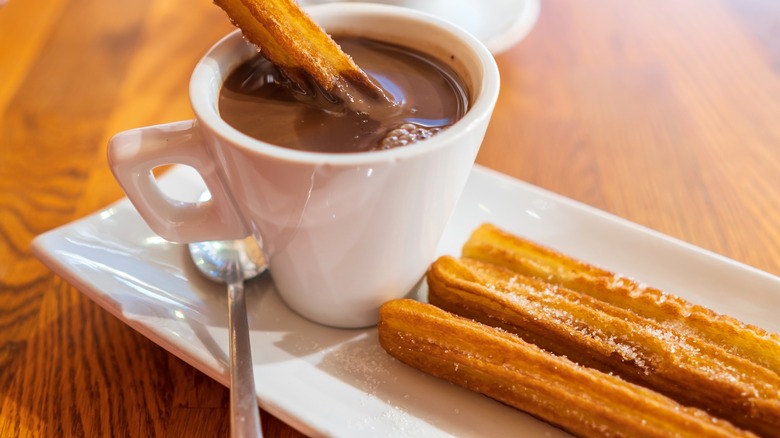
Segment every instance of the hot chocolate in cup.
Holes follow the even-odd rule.
[[[337,3],[311,7],[307,12],[329,33],[362,37],[408,47],[439,59],[460,77],[469,97],[469,109],[457,122],[430,138],[413,145],[363,153],[328,153],[297,150],[264,142],[239,131],[219,116],[219,94],[223,83],[233,70],[257,52],[236,30],[213,46],[195,67],[188,90],[197,119],[125,131],[111,138],[108,150],[111,168],[127,195],[146,222],[159,236],[174,242],[239,239],[252,234],[263,247],[275,287],[290,308],[314,322],[337,327],[365,327],[377,323],[380,304],[409,294],[418,284],[436,255],[437,245],[468,178],[498,96],[500,78],[493,56],[478,40],[460,28],[441,19],[411,9],[377,4]],[[165,197],[157,185],[151,170],[166,164],[184,164],[198,171],[212,195],[205,203],[182,203]]]

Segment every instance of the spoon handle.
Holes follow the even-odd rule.
[[[231,429],[233,437],[261,437],[262,433],[255,389],[248,322],[245,299],[243,280],[239,276],[228,281],[228,294],[230,337],[230,350],[231,376],[230,389]]]

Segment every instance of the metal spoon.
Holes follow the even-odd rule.
[[[228,288],[230,361],[231,429],[233,437],[262,437],[254,382],[250,341],[243,282],[258,275],[266,269],[266,264],[260,248],[253,237],[250,236],[242,240],[230,241],[208,241],[189,244],[189,252],[197,268],[208,278],[217,282],[226,283]]]

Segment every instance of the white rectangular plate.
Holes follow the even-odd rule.
[[[566,436],[563,432],[504,405],[419,372],[392,359],[378,345],[375,329],[341,330],[316,325],[294,314],[280,301],[267,274],[249,283],[248,300],[256,389],[259,405],[308,435],[351,437],[378,436],[499,436],[508,433],[525,436]],[[549,246],[772,331],[780,331],[780,278],[692,246],[560,196],[475,165],[460,202],[440,244],[439,253],[456,255],[472,230],[485,221]],[[35,238],[32,249],[43,262],[94,301],[156,343],[223,384],[228,384],[226,292],[222,286],[205,281],[190,263],[185,246],[164,241],[147,227],[128,200],[122,200],[106,209]],[[160,179],[166,192],[180,199],[193,200],[203,191],[202,181],[187,168],[177,167]]]

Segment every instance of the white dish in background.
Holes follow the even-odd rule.
[[[358,1],[389,4],[417,9],[440,17],[454,23],[470,32],[486,45],[491,52],[496,55],[510,48],[524,38],[531,30],[537,21],[540,10],[540,0],[372,0],[299,0],[302,5],[308,5],[324,3],[333,3],[341,1]]]
[[[279,299],[267,274],[250,283],[247,296],[257,396],[261,406],[308,435],[351,437],[376,436],[499,436],[508,433],[525,436],[567,436],[564,432],[492,400],[421,373],[388,357],[378,344],[375,329],[347,330],[318,326],[292,313]],[[780,278],[673,239],[595,209],[476,165],[438,251],[456,256],[471,230],[487,220],[505,229],[741,319],[772,331],[780,331],[776,310],[780,307]],[[190,263],[185,246],[166,242],[152,233],[126,199],[106,209],[35,238],[32,251],[52,269],[94,301],[150,339],[223,384],[228,384],[226,292],[222,286],[205,281]],[[182,200],[193,200],[202,192],[202,182],[189,168],[177,167],[160,179],[165,191]]]

